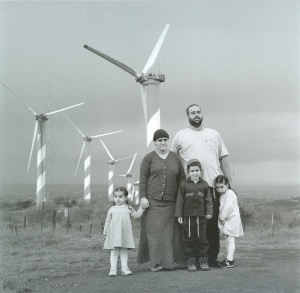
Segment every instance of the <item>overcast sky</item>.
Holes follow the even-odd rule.
[[[230,153],[229,160],[234,176],[235,185],[253,185],[272,184],[277,185],[298,184],[300,172],[299,139],[299,1],[272,0],[266,1],[165,1],[123,1],[119,2],[57,1],[50,2],[38,1],[28,2],[0,1],[0,80],[19,96],[37,112],[43,113],[83,102],[83,106],[65,112],[86,136],[120,130],[124,132],[102,138],[115,158],[138,154],[132,171],[134,179],[138,180],[140,163],[146,152],[146,130],[139,85],[131,75],[82,47],[86,44],[117,59],[140,72],[144,67],[165,25],[169,23],[170,27],[157,59],[150,72],[163,72],[166,76],[166,81],[160,85],[161,126],[170,133],[170,143],[176,132],[188,125],[184,110],[190,103],[198,103],[202,108],[205,126],[216,129],[221,135]],[[35,121],[34,115],[0,84],[1,119],[0,131],[1,139],[0,162],[1,166],[0,183],[36,183],[36,148],[29,173],[27,167]],[[49,117],[50,153],[50,183],[70,183],[83,184],[83,161],[79,167],[78,174],[74,175],[83,140],[61,113]],[[108,157],[98,139],[92,140],[92,184],[107,183]],[[130,160],[116,164],[115,173],[125,173],[129,166]],[[117,184],[126,184],[126,178],[117,178]]]

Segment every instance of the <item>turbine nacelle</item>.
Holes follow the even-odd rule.
[[[37,121],[42,122],[49,120],[48,119],[48,117],[46,115],[42,114],[38,115],[35,116]]]
[[[91,142],[92,141],[92,137],[88,136],[86,136],[85,138],[84,136],[84,141],[87,142]]]
[[[142,73],[139,78],[136,79],[136,81],[142,84],[146,81],[149,81],[147,80],[151,79],[155,80],[159,82],[164,82],[165,80],[165,74],[148,73]]]

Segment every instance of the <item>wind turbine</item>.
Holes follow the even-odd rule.
[[[23,103],[34,116],[36,120],[31,148],[27,170],[27,173],[29,170],[35,141],[36,139],[37,151],[37,175],[36,198],[36,205],[37,207],[41,206],[46,199],[46,157],[47,153],[46,148],[47,150],[46,127],[46,123],[48,120],[48,116],[49,116],[81,105],[85,103],[80,103],[72,106],[61,109],[43,114],[38,114],[27,104],[18,96],[12,91],[1,81],[0,83],[14,96]]]
[[[75,129],[81,135],[83,139],[83,143],[80,155],[76,169],[74,176],[75,175],[76,175],[83,152],[84,154],[84,199],[90,201],[91,199],[90,185],[91,181],[90,166],[91,168],[91,147],[90,143],[94,138],[108,135],[118,133],[123,131],[121,130],[117,131],[98,135],[90,136],[86,136],[66,115],[64,115],[65,117]]]
[[[113,182],[114,172],[114,167],[117,162],[125,159],[133,157],[134,156],[129,156],[119,159],[114,159],[113,157],[104,143],[101,139],[100,140],[108,155],[110,159],[108,162],[109,164],[108,181],[108,198],[112,203],[113,199],[114,186]]]
[[[137,82],[141,83],[141,91],[144,114],[147,128],[147,149],[152,141],[153,134],[156,130],[160,128],[160,110],[158,100],[159,87],[160,83],[165,81],[165,75],[158,73],[148,73],[148,70],[151,68],[155,61],[163,42],[169,28],[170,24],[166,24],[163,31],[160,36],[145,66],[141,73],[135,72],[137,71],[113,58],[86,45],[83,47],[96,54],[117,66],[124,70],[135,77]]]
[[[134,182],[132,177],[132,173],[131,175],[130,172],[131,170],[136,157],[137,153],[136,153],[133,158],[131,162],[130,166],[126,174],[118,175],[119,176],[123,177],[127,177],[127,186],[128,196],[131,201],[133,201],[133,196],[134,196],[133,192],[133,188]]]
[[[133,198],[132,200],[134,201],[136,206],[139,205],[140,201],[139,190],[139,180],[135,182],[134,181],[133,194]]]

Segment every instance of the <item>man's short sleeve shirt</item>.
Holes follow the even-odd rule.
[[[209,186],[214,186],[214,181],[216,177],[222,173],[220,166],[219,160],[220,158],[229,154],[225,145],[219,133],[211,128],[202,127],[198,131],[191,128],[187,128],[180,131],[175,135],[172,145],[171,150],[175,152],[178,152],[181,158],[185,171],[186,173],[186,163],[191,159],[197,159],[200,161],[202,168],[202,178],[208,182]]]

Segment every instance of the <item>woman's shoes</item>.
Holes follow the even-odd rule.
[[[132,273],[128,267],[123,267],[125,268],[121,268],[121,274],[126,276],[131,275],[132,275]]]
[[[153,266],[151,266],[151,270],[152,272],[156,272],[164,269],[163,268],[161,265],[157,264]]]

